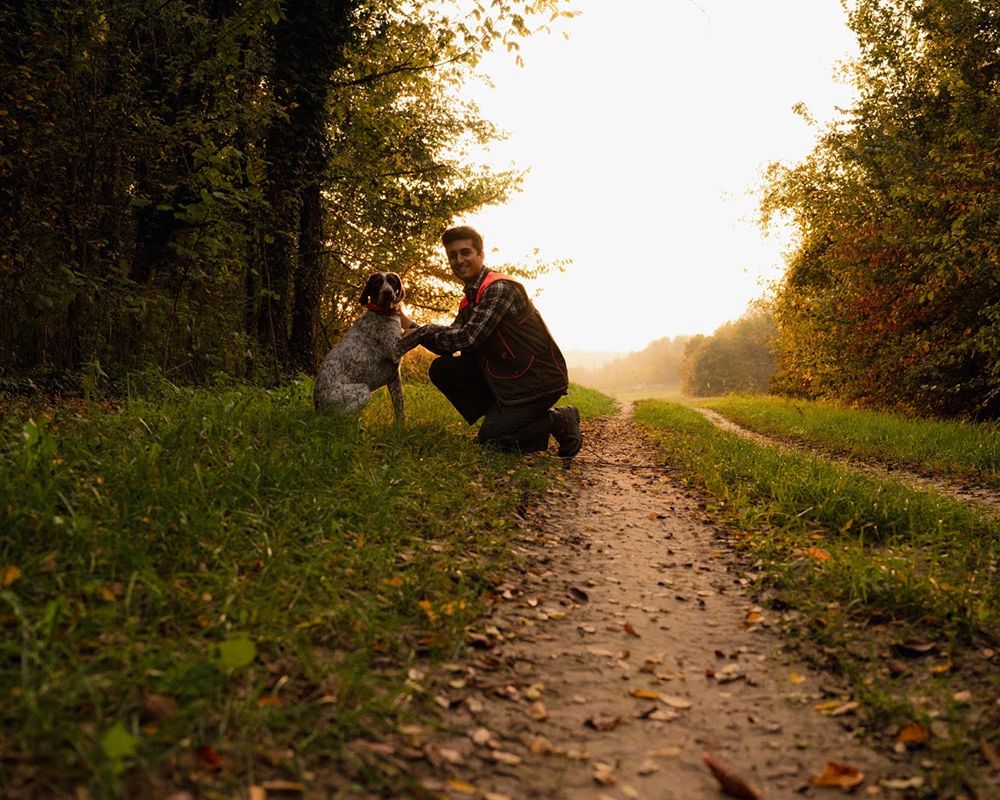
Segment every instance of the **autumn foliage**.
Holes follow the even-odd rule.
[[[1000,58],[1000,6],[978,0],[858,0],[848,18],[862,51],[852,70],[858,93],[857,103],[823,133],[810,157],[794,167],[772,165],[762,208],[766,222],[790,218],[798,234],[774,308],[779,330],[779,388],[788,393],[811,397],[829,397],[932,414],[996,417],[1000,410],[1000,112]]]

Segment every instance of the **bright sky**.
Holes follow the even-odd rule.
[[[466,89],[486,117],[510,133],[508,140],[493,147],[488,161],[496,166],[531,167],[522,192],[506,207],[486,210],[463,221],[478,227],[486,240],[487,264],[521,260],[537,246],[544,260],[573,259],[566,271],[540,279],[537,305],[563,350],[637,351],[657,337],[710,332],[745,312],[748,301],[764,293],[764,283],[780,276],[782,242],[764,238],[755,223],[757,200],[750,194],[769,161],[795,161],[809,152],[817,132],[790,109],[801,101],[821,124],[833,117],[835,106],[849,106],[852,91],[835,77],[837,64],[856,55],[855,44],[839,0],[582,0],[572,0],[581,16],[559,23],[569,36],[539,34],[521,45],[526,67],[518,70],[507,56],[492,57],[483,65],[497,88],[475,82]]]

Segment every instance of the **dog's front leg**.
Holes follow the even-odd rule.
[[[402,386],[400,376],[397,368],[396,376],[387,385],[393,407],[395,420],[398,424],[404,422],[404,406]]]

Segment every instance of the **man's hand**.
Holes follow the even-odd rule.
[[[406,313],[400,308],[398,315],[400,319],[400,323],[403,331],[403,335],[407,335],[418,327],[416,323],[406,315]]]

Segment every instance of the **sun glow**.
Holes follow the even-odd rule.
[[[636,351],[655,338],[711,331],[738,315],[780,275],[782,241],[764,237],[755,224],[757,199],[751,193],[769,162],[798,160],[808,152],[817,132],[791,109],[801,101],[822,125],[851,100],[853,90],[834,79],[838,62],[854,57],[855,45],[839,0],[768,0],[754,4],[738,0],[574,0],[580,16],[563,22],[551,35],[539,34],[522,45],[526,68],[517,70],[508,54],[493,54],[482,64],[496,88],[474,81],[465,91],[486,116],[511,134],[484,157],[496,167],[530,167],[522,192],[505,207],[488,209],[466,218],[485,235],[488,264],[529,260],[536,247],[544,259],[572,259],[570,267],[534,281],[539,308],[564,350]]]

